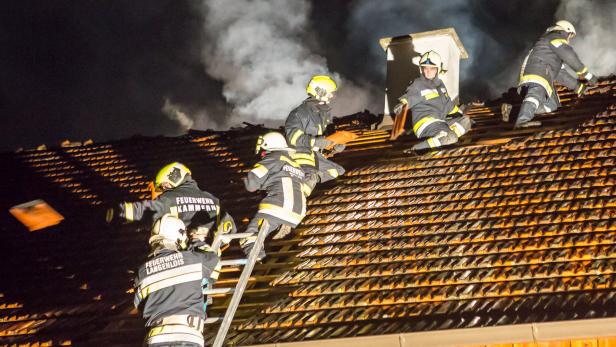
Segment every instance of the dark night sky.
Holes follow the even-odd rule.
[[[56,144],[65,139],[82,141],[91,138],[97,141],[125,138],[134,135],[180,134],[181,129],[161,112],[164,97],[171,97],[174,101],[189,105],[202,106],[221,102],[222,83],[209,78],[201,61],[199,43],[202,38],[202,17],[190,1],[180,0],[47,1],[5,1],[0,7],[0,111],[3,122],[0,134],[0,151],[33,147],[41,143]],[[426,19],[420,6],[406,6],[405,10],[360,26],[352,20],[356,2],[344,1],[313,1],[307,43],[318,54],[326,58],[330,69],[354,81],[366,81],[380,88],[383,84],[383,66],[375,67],[374,60],[365,58],[373,54],[378,37],[404,34],[437,28],[456,23],[452,13],[442,12],[443,16],[430,14],[431,21]],[[492,75],[504,69],[519,57],[552,20],[559,1],[479,1],[467,1],[465,18],[474,26],[472,30],[456,27],[464,42],[477,31],[493,41],[470,53],[475,59],[470,69],[475,78],[466,78],[460,87],[471,97],[481,98],[487,94],[490,87],[482,77]],[[533,13],[531,18],[521,13]]]

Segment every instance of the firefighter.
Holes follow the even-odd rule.
[[[256,235],[242,241],[242,248],[247,257],[254,246],[257,232],[263,220],[267,220],[269,227],[266,233],[268,234],[279,227],[285,227],[294,228],[299,224],[306,214],[306,198],[309,189],[305,183],[305,175],[300,164],[295,161],[292,156],[294,151],[288,146],[283,135],[277,132],[270,132],[259,138],[257,142],[256,152],[262,159],[249,172],[244,180],[246,189],[251,192],[262,190],[266,191],[266,197],[260,202],[257,213],[249,223],[246,232],[251,232]],[[262,249],[259,254],[258,259],[263,259],[266,252]]]
[[[236,232],[236,228],[233,218],[221,208],[219,200],[210,193],[200,190],[196,182],[191,176],[191,171],[184,165],[178,162],[174,162],[167,165],[158,172],[154,182],[156,189],[163,192],[156,199],[121,203],[118,207],[107,209],[107,222],[120,219],[130,222],[142,220],[149,212],[153,212],[153,219],[157,220],[165,214],[170,214],[181,219],[187,226],[192,235],[202,240],[213,237],[209,231],[214,230],[212,234],[220,231],[226,233]]]
[[[312,77],[307,86],[308,97],[298,107],[291,111],[285,123],[285,135],[290,147],[296,150],[294,158],[302,167],[306,174],[306,183],[312,191],[318,182],[326,182],[336,178],[345,172],[343,167],[325,158],[322,152],[326,147],[334,144],[324,136],[327,126],[332,122],[331,109],[329,104],[337,88],[337,84],[331,77],[323,75],[317,75]],[[333,154],[341,152],[346,147],[341,144],[335,144],[332,151]]]
[[[544,33],[535,44],[526,57],[521,68],[519,84],[519,92],[525,95],[514,128],[522,128],[540,126],[541,122],[532,120],[535,114],[554,111],[561,105],[554,86],[554,79],[573,91],[579,96],[583,95],[588,85],[597,84],[597,79],[580,60],[570,44],[570,40],[577,34],[573,25],[565,20],[559,20]],[[577,73],[577,78],[570,75],[565,69],[565,64]]]
[[[153,226],[150,240],[151,252],[146,262],[139,268],[135,281],[135,290],[134,305],[140,310],[149,330],[145,339],[146,346],[180,346],[189,347],[204,346],[203,327],[206,316],[202,284],[208,282],[219,260],[219,255],[205,248],[198,242],[192,242],[187,246],[188,237],[184,223],[180,219],[169,214],[164,214]]]
[[[471,129],[471,121],[449,97],[445,85],[438,75],[446,72],[439,54],[434,51],[428,51],[420,56],[416,64],[419,65],[420,76],[410,83],[404,95],[399,98],[399,102],[393,110],[398,115],[406,105],[411,112],[413,129],[417,138],[425,140],[413,146],[412,153],[420,153],[435,148],[456,143],[460,137]]]

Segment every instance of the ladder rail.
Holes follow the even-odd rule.
[[[258,232],[257,238],[238,281],[234,290],[231,300],[223,318],[212,347],[222,347],[227,334],[246,287],[246,286],[251,275],[258,257],[259,253],[264,245],[263,244],[269,228],[269,224],[267,220],[263,220]],[[212,246],[220,247],[220,241],[217,237]]]

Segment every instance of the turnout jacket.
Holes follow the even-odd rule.
[[[140,309],[148,327],[156,326],[159,319],[174,315],[189,315],[205,319],[203,289],[219,260],[218,254],[202,251],[195,245],[191,245],[186,251],[178,251],[163,249],[150,256],[147,261],[139,269],[135,281],[135,287],[134,306]]]
[[[165,214],[169,213],[177,217],[183,221],[189,230],[193,230],[203,227],[216,231],[221,230],[224,232],[236,232],[236,227],[233,218],[226,212],[221,209],[219,200],[210,193],[200,190],[196,182],[188,175],[184,182],[174,189],[165,191],[153,200],[146,200],[135,202],[126,202],[119,205],[119,216],[129,221],[138,221],[142,219],[148,211],[153,212],[153,220],[157,220]]]
[[[247,190],[253,192],[257,190],[265,190],[267,193],[266,197],[260,202],[258,212],[278,218],[285,223],[294,227],[298,225],[304,217],[306,213],[306,193],[309,190],[305,184],[305,175],[299,164],[291,156],[289,152],[285,151],[273,151],[268,153],[263,160],[253,166],[246,177],[245,184]]]
[[[317,149],[314,146],[316,137],[323,136],[328,125],[332,122],[331,109],[328,104],[320,104],[315,98],[311,97],[303,101],[298,107],[291,111],[285,123],[285,136],[290,147],[296,149],[295,158],[300,165],[315,165],[315,160],[312,151]],[[310,154],[308,157],[301,154]]]
[[[575,89],[577,83],[577,79],[569,74],[565,69],[565,64],[577,73],[578,76],[582,76],[588,72],[588,68],[583,64],[569,43],[567,33],[563,31],[551,31],[543,34],[535,44],[526,57],[521,68],[519,86],[525,85],[531,83],[536,83],[542,86],[549,97],[554,94],[553,80],[557,80],[570,89]]]
[[[456,106],[449,96],[444,83],[438,76],[433,80],[427,79],[422,75],[411,82],[407,88],[405,94],[400,98],[400,102],[406,100],[408,108],[411,112],[414,133],[420,138],[423,131],[430,125],[437,122],[442,122],[446,125],[446,116],[449,114],[454,114],[460,111],[457,105]]]

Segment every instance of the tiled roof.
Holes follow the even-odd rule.
[[[610,77],[581,100],[560,89],[563,106],[558,112],[539,116],[544,122],[542,129],[509,130],[497,116],[498,103],[473,106],[469,112],[476,128],[456,147],[412,159],[401,152],[414,142],[408,135],[390,143],[388,130],[370,130],[371,116],[362,114],[339,119],[335,127],[356,132],[361,136],[335,159],[348,169],[347,174],[333,183],[323,185],[310,200],[308,215],[290,239],[267,241],[268,261],[258,265],[237,316],[236,329],[228,336],[234,344],[252,344],[573,319],[615,316],[616,200],[616,78]],[[148,198],[147,179],[164,163],[181,160],[191,168],[200,186],[218,196],[238,221],[250,219],[261,196],[245,192],[240,181],[250,163],[253,143],[261,128],[223,132],[193,132],[181,137],[136,138],[110,143],[2,154],[0,207],[6,210],[15,204],[42,197],[67,218],[61,225],[29,234],[8,214],[1,219],[0,314],[0,344],[68,343],[98,345],[136,345],[145,334],[132,307],[130,273],[147,255],[147,228],[128,225],[114,231],[103,227],[98,204]],[[219,286],[233,285],[239,274],[238,269],[230,269],[222,275]],[[222,314],[225,300],[216,297],[210,315]],[[238,256],[238,250],[232,247],[227,256]]]

